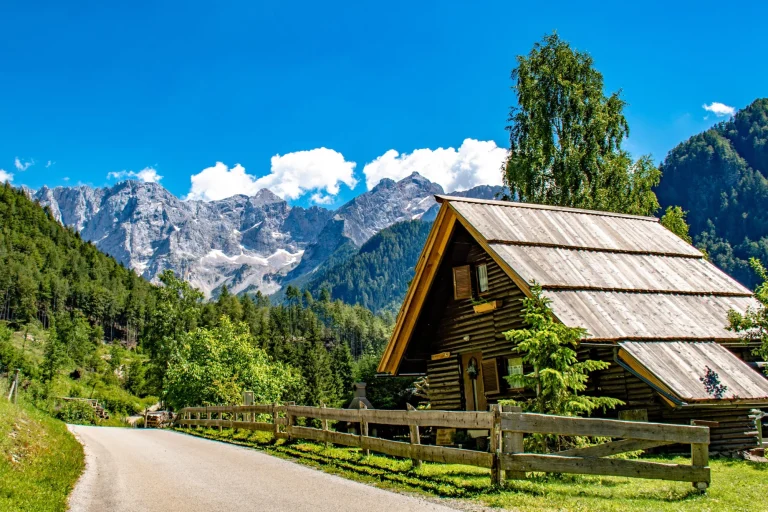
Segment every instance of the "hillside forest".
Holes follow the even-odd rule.
[[[728,120],[720,123],[680,144],[669,153],[661,165],[662,177],[656,192],[662,206],[679,205],[686,211],[694,243],[708,253],[713,263],[753,290],[757,284],[758,276],[750,269],[749,258],[756,258],[768,266],[768,97],[755,101]]]
[[[62,396],[99,399],[114,415],[130,415],[162,399],[172,408],[195,404],[240,403],[244,389],[253,390],[258,401],[292,400],[302,404],[342,406],[350,399],[354,379],[369,381],[369,398],[381,407],[403,405],[409,396],[408,384],[397,379],[377,380],[374,375],[379,354],[388,338],[393,318],[375,314],[365,308],[331,300],[327,291],[316,296],[290,286],[282,304],[272,304],[266,296],[232,295],[224,288],[217,301],[204,303],[202,293],[167,272],[161,276],[162,286],[152,285],[84,241],[72,229],[64,227],[22,191],[6,185],[0,187],[0,373],[20,368],[25,391],[42,407],[53,410]],[[79,414],[83,411],[57,410],[58,415]]]

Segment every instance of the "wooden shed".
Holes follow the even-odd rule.
[[[663,227],[656,218],[520,203],[435,196],[442,205],[416,267],[415,275],[401,308],[393,334],[379,364],[378,372],[393,375],[428,375],[431,407],[438,410],[481,410],[500,399],[520,395],[520,390],[510,389],[503,376],[527,371],[513,345],[502,333],[522,326],[522,299],[530,294],[533,281],[541,286],[557,319],[569,326],[585,328],[589,333],[580,346],[580,356],[611,362],[609,369],[592,374],[589,393],[619,398],[627,404],[612,413],[623,417],[684,423],[696,418],[720,422],[712,432],[713,449],[734,450],[756,446],[758,441],[749,409],[768,407],[768,379],[750,366],[751,349],[726,327],[729,310],[741,312],[758,305],[751,292],[706,260],[702,253]],[[703,384],[708,371],[716,373],[721,387],[714,393]]]

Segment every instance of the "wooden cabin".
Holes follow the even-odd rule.
[[[503,332],[523,327],[522,298],[531,295],[531,282],[541,286],[557,319],[569,326],[585,328],[589,333],[579,348],[580,357],[609,361],[609,369],[591,374],[588,394],[617,397],[626,404],[609,414],[623,418],[682,423],[697,419],[719,422],[711,431],[713,450],[732,451],[757,446],[758,438],[749,410],[768,407],[768,379],[750,365],[751,347],[744,345],[737,334],[726,329],[730,309],[742,313],[758,304],[751,292],[706,260],[702,253],[662,226],[656,218],[520,203],[435,196],[442,205],[416,267],[416,271],[378,369],[384,375],[428,375],[431,408],[449,410],[481,410],[500,399],[520,396],[520,390],[510,388],[503,376],[530,371]],[[722,389],[713,395],[701,381],[708,368],[717,373]]]

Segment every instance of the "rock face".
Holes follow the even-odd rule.
[[[240,195],[217,201],[180,200],[159,184],[126,181],[109,188],[74,187],[40,188],[33,197],[44,206],[48,206],[56,219],[80,232],[81,236],[149,280],[169,268],[211,297],[225,284],[235,293],[260,291],[268,295],[278,291],[284,281],[295,279],[315,269],[345,243],[358,247],[380,230],[400,221],[434,216],[435,208],[434,194],[443,194],[443,188],[415,173],[398,182],[386,178],[370,191],[360,195],[334,211],[318,207],[293,207],[265,188],[252,197]],[[471,197],[485,197],[496,193],[500,187],[478,187],[462,193]]]

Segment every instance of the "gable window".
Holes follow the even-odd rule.
[[[468,299],[472,297],[471,271],[469,265],[463,265],[465,266],[453,267],[454,299]]]
[[[480,264],[476,266],[477,274],[478,292],[483,293],[488,291],[488,285],[487,264]]]

